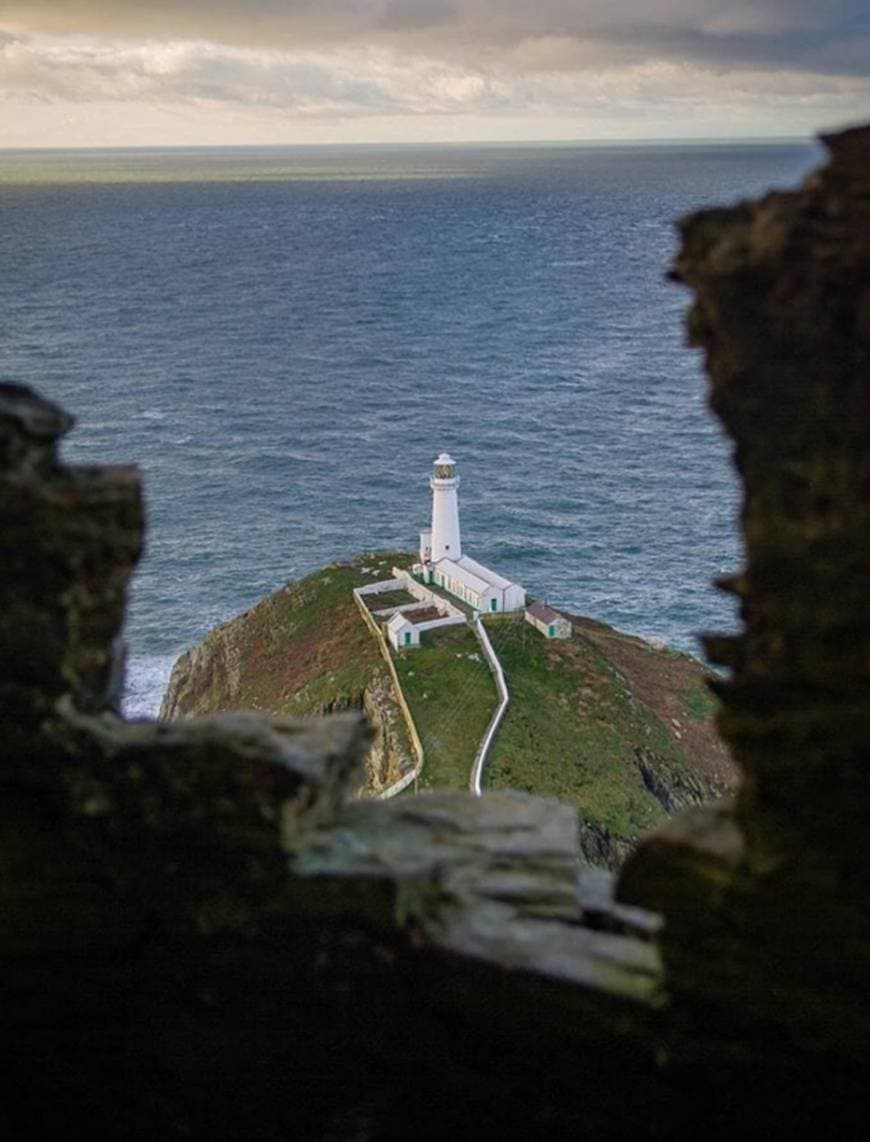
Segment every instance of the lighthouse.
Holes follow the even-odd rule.
[[[446,453],[442,452],[435,460],[429,483],[432,491],[432,522],[430,543],[431,547],[430,561],[436,562],[444,558],[458,560],[462,556],[459,520],[458,491],[460,478],[456,473],[456,462]]]
[[[523,588],[486,567],[462,552],[459,519],[458,494],[460,479],[456,472],[456,463],[448,453],[442,453],[435,459],[430,482],[432,497],[432,528],[420,532],[420,562],[413,571],[425,584],[433,584],[451,593],[479,612],[501,612],[521,610],[525,604],[525,592]]]

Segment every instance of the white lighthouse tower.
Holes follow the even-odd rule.
[[[446,453],[442,452],[435,460],[430,482],[432,493],[432,522],[430,544],[431,549],[430,560],[434,563],[444,558],[455,561],[460,559],[462,555],[459,519],[458,490],[461,478],[456,474],[456,462]]]

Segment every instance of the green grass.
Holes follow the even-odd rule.
[[[663,807],[647,792],[634,757],[635,745],[653,752],[669,767],[685,768],[686,762],[657,717],[631,694],[625,682],[591,641],[578,633],[570,640],[547,640],[528,623],[521,621],[486,624],[493,644],[506,673],[511,701],[485,768],[484,785],[489,788],[516,788],[543,795],[553,795],[578,806],[587,820],[596,821],[622,836],[633,836],[665,819]]]
[[[686,688],[682,696],[683,707],[687,718],[696,720],[711,716],[716,707],[716,700],[710,690],[705,687],[694,686]]]
[[[496,687],[479,644],[470,628],[456,626],[424,633],[421,647],[400,652],[396,657],[396,667],[424,749],[425,761],[420,787],[466,789],[474,756],[497,703]]]
[[[249,709],[293,715],[314,714],[361,704],[363,693],[375,674],[386,669],[375,642],[358,611],[352,595],[353,587],[390,577],[393,563],[407,561],[407,556],[387,553],[364,556],[352,563],[335,563],[276,591],[246,613],[215,629],[203,640],[202,649],[210,661],[210,668],[200,672],[183,699],[184,713],[199,714],[229,709]]]
[[[262,616],[261,627],[263,645],[268,646],[275,670],[249,671],[242,686],[241,698],[261,696],[268,677],[280,676],[281,664],[275,658],[287,659],[284,670],[294,670],[296,684],[280,705],[281,713],[306,714],[358,704],[378,660],[377,650],[356,609],[351,592],[363,580],[357,566],[333,565],[272,596],[272,604]],[[341,631],[338,639],[324,636]]]
[[[404,605],[413,604],[420,601],[404,589],[398,589],[381,593],[364,595],[362,600],[371,612]]]

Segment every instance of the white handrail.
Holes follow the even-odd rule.
[[[472,626],[481,645],[495,680],[500,699],[499,704],[490,721],[489,725],[475,757],[472,767],[469,783],[469,788],[474,795],[480,796],[482,792],[481,783],[483,768],[488,752],[509,702],[509,693],[501,665],[478,614],[474,619]]]

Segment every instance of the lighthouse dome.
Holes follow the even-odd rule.
[[[456,467],[456,463],[452,457],[446,452],[442,452],[434,462],[434,479],[439,480],[452,480],[457,479],[455,471]]]

